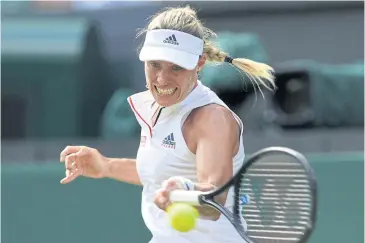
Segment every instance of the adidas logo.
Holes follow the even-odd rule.
[[[179,44],[176,39],[175,35],[173,33],[173,35],[167,38],[163,41],[163,43],[167,43],[176,45],[180,45]]]
[[[175,149],[176,144],[174,140],[174,136],[172,132],[170,135],[169,135],[163,140],[161,145],[164,147],[170,148],[174,148]]]

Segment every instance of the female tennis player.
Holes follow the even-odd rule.
[[[265,64],[242,58],[233,58],[213,45],[209,39],[216,35],[213,31],[203,26],[195,11],[188,6],[179,8],[168,8],[155,15],[142,33],[147,34],[138,58],[145,63],[146,86],[148,90],[128,97],[128,101],[141,127],[141,139],[136,159],[120,158],[107,158],[93,148],[82,146],[68,146],[61,152],[60,161],[65,162],[66,176],[60,183],[69,183],[79,176],[95,178],[110,178],[124,182],[143,186],[141,211],[144,221],[153,236],[150,243],[163,243],[218,242],[235,243],[243,241],[230,223],[215,210],[202,207],[198,208],[200,215],[196,228],[186,233],[181,233],[173,230],[168,223],[165,211],[169,204],[169,192],[174,189],[209,191],[227,182],[241,165],[244,159],[244,147],[242,141],[243,126],[241,121],[216,94],[198,80],[198,73],[207,62],[230,64],[239,70],[248,74],[256,85],[271,89],[275,87],[271,67]],[[229,209],[233,199],[230,191],[217,200]]]

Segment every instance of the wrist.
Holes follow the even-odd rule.
[[[196,189],[195,183],[192,181],[188,179],[185,178],[184,177],[182,182],[185,190],[187,190],[192,191]]]
[[[196,186],[195,188],[195,183],[189,179],[179,176],[176,176],[169,178],[172,179],[178,180],[179,184],[179,187],[182,189],[190,191],[195,190]]]
[[[101,177],[106,178],[111,178],[112,170],[113,159],[112,158],[104,157],[103,158],[103,165],[104,169],[103,172],[103,176]]]

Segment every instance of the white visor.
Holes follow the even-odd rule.
[[[186,69],[191,70],[195,68],[198,62],[200,54],[202,56],[204,42],[203,40],[194,36],[180,31],[163,29],[156,30],[152,30],[147,32],[144,44],[139,55],[139,59],[142,61],[165,61],[173,63]]]

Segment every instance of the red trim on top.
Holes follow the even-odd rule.
[[[150,132],[150,136],[152,137],[152,130],[150,126],[142,117],[135,108],[133,103],[131,97],[129,97],[129,103],[130,103],[133,110],[137,115],[148,127]]]

